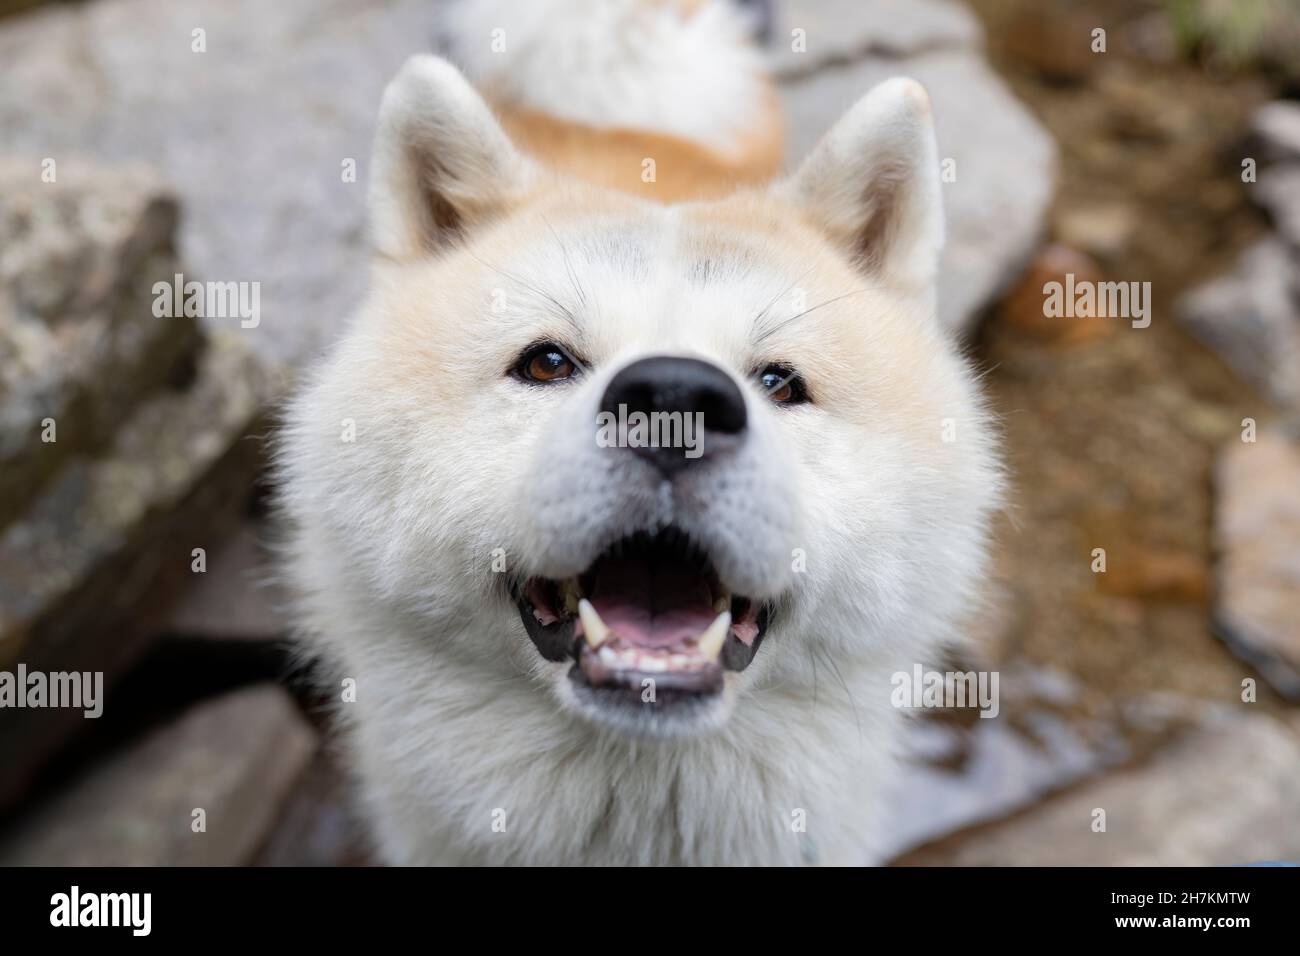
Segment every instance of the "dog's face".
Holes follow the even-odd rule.
[[[690,732],[715,728],[766,682],[788,687],[815,680],[816,666],[848,667],[942,627],[960,613],[982,568],[984,527],[1000,482],[970,375],[935,325],[932,284],[941,231],[935,150],[923,91],[901,80],[879,88],[857,106],[789,182],[715,203],[667,207],[548,177],[515,152],[477,96],[448,65],[425,58],[409,65],[384,98],[373,191],[379,260],[366,313],[292,414],[287,461],[290,507],[340,563],[355,599],[381,606],[426,640],[430,654],[453,654],[488,673],[528,671],[564,710],[619,731]],[[339,439],[349,421],[356,440]]]

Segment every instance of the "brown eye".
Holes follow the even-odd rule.
[[[801,403],[807,400],[807,393],[802,379],[797,372],[788,366],[774,364],[764,368],[759,375],[759,382],[762,389],[774,403],[788,405]]]
[[[545,383],[559,381],[572,377],[576,370],[575,364],[560,347],[548,343],[529,350],[522,358],[517,367],[518,376],[527,381]]]

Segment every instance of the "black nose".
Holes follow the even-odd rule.
[[[602,399],[601,411],[612,415],[620,424],[619,434],[625,437],[628,446],[668,475],[709,454],[710,440],[720,447],[731,443],[746,428],[747,416],[743,394],[730,376],[715,365],[693,358],[661,356],[638,360],[619,371],[609,382]],[[648,420],[648,433],[641,436],[652,441],[635,441],[635,431],[623,429],[623,425],[634,412],[644,413]]]

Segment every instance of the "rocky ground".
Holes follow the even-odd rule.
[[[1016,490],[1000,539],[1001,610],[972,656],[1022,676],[1002,680],[1003,702],[1021,742],[988,739],[1015,735],[974,722],[942,751],[951,776],[927,767],[918,786],[942,794],[963,779],[986,794],[1019,775],[1042,784],[1025,790],[1063,793],[1039,810],[1025,803],[1010,818],[945,837],[900,862],[1244,862],[1254,857],[1296,858],[1300,838],[1295,827],[1300,772],[1293,759],[1296,701],[1290,667],[1300,642],[1300,543],[1295,523],[1300,497],[1292,428],[1299,410],[1273,382],[1300,383],[1300,364],[1234,361],[1233,352],[1199,344],[1185,308],[1209,277],[1233,270],[1244,252],[1276,231],[1261,206],[1260,184],[1242,182],[1242,159],[1287,152],[1283,131],[1262,142],[1251,120],[1286,79],[1273,80],[1260,70],[1211,71],[1182,57],[1157,4],[1075,4],[1048,18],[1039,4],[977,0],[993,62],[1051,132],[1061,151],[1061,179],[1049,215],[1048,243],[1022,284],[994,307],[980,330],[977,353],[1003,420]],[[1069,272],[1098,279],[1150,281],[1154,304],[1151,325],[1141,330],[1115,321],[1043,318],[1041,285]],[[1300,336],[1300,312],[1291,298],[1260,321],[1238,295],[1209,310],[1201,324],[1249,355],[1281,352],[1272,342]],[[1239,745],[1251,770],[1217,803],[1210,778],[1230,771],[1207,762],[1203,752],[1234,750]],[[1091,807],[1118,807],[1132,825],[1099,834],[1089,828]],[[1094,55],[1083,42],[1099,24],[1108,28],[1109,52]],[[972,821],[1000,818],[1009,802],[990,800],[985,814],[970,800]],[[1185,843],[1173,833],[1204,833],[1219,826],[1231,839]],[[1257,442],[1243,441],[1243,418],[1257,422]],[[1106,573],[1093,572],[1097,548],[1106,550]],[[1257,687],[1252,703],[1243,702],[1243,680]],[[1294,265],[1270,278],[1294,282]],[[1172,828],[1165,842],[1150,823]]]
[[[1288,85],[1266,68],[1205,67],[1182,53],[1157,3],[1063,3],[1049,18],[1035,0],[787,0],[773,45],[794,159],[873,81],[901,72],[919,77],[933,93],[942,155],[957,173],[944,187],[950,234],[941,287],[942,319],[970,342],[1005,430],[1015,492],[999,540],[994,608],[953,660],[1001,672],[1002,719],[983,721],[966,712],[914,721],[914,759],[895,783],[888,850],[904,863],[1230,863],[1300,856],[1300,732],[1295,675],[1300,668],[1300,463],[1291,434],[1300,370],[1286,359],[1297,332],[1294,212],[1285,184],[1300,158],[1286,104],[1260,109]],[[436,43],[436,7],[414,0],[378,4],[202,3],[120,0],[40,10],[0,21],[0,125],[19,165],[70,153],[67,193],[75,211],[112,194],[133,245],[86,215],[70,251],[25,240],[26,257],[1,256],[0,347],[28,359],[0,364],[0,454],[11,455],[0,514],[0,665],[41,649],[47,666],[84,659],[84,646],[115,647],[109,706],[92,733],[0,723],[0,747],[18,756],[0,791],[0,862],[355,863],[368,860],[313,699],[284,649],[283,599],[269,582],[258,484],[260,413],[346,318],[362,278],[362,187],[339,181],[340,162],[366,156],[380,87],[406,56]],[[209,277],[264,280],[262,325],[145,326],[111,350],[92,337],[129,298],[128,274],[147,253]],[[1045,319],[1041,286],[1065,275],[1152,282],[1154,306],[1147,329],[1108,319]],[[113,409],[110,425],[77,429],[53,448],[32,442],[32,424],[56,400],[71,409]],[[58,292],[59,268],[101,261],[103,295],[86,305]],[[108,397],[85,392],[93,371],[136,364],[154,371]],[[19,219],[36,179],[0,190],[0,228]],[[1250,311],[1225,283],[1257,287],[1251,268],[1275,280]],[[38,349],[88,357],[53,376]],[[202,401],[226,412],[186,426],[186,409]],[[1259,183],[1242,183],[1241,159],[1259,154]],[[208,54],[189,51],[193,25],[208,29]],[[1108,52],[1090,52],[1091,29],[1108,28]],[[196,540],[206,548],[203,573],[188,573]],[[791,29],[805,30],[806,52],[786,51]],[[93,620],[107,589],[120,613]],[[1097,807],[1110,814],[1104,834],[1090,827]],[[1243,418],[1256,421],[1256,442],[1242,442]],[[66,500],[122,504],[68,510]],[[152,173],[119,172],[143,161]]]

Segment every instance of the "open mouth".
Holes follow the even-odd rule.
[[[744,671],[756,653],[772,616],[769,605],[730,592],[712,566],[707,554],[681,530],[670,526],[654,534],[637,533],[614,544],[580,575],[563,580],[534,577],[524,582],[515,596],[525,628],[541,654],[551,661],[576,660],[570,679],[593,690],[643,695],[648,680],[653,682],[655,702],[684,697],[707,697],[722,691],[724,671]]]

